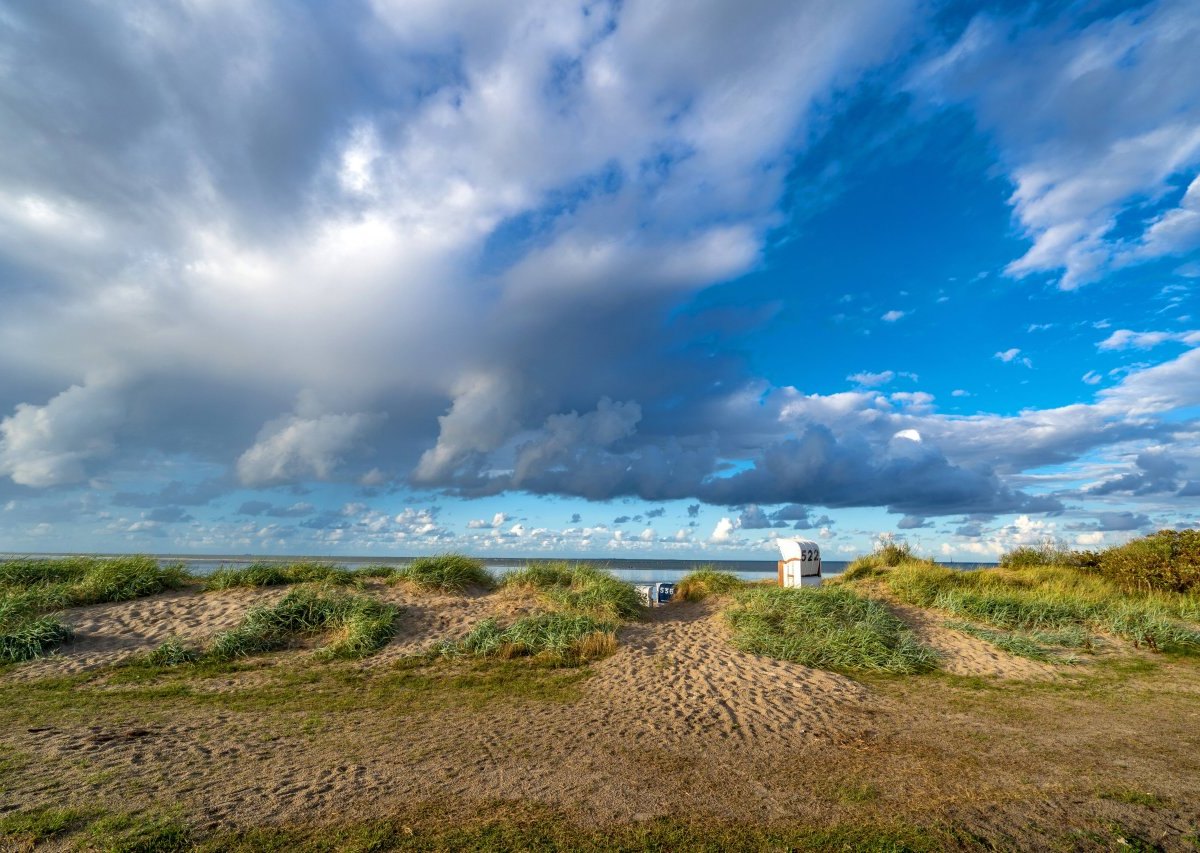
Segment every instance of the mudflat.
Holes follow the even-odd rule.
[[[526,661],[443,657],[429,652],[488,618],[512,619],[537,608],[514,590],[442,595],[375,583],[369,593],[401,608],[398,633],[380,653],[360,661],[320,661],[304,646],[227,665],[156,669],[121,665],[173,636],[202,640],[236,624],[252,606],[279,600],[281,589],[177,590],[133,601],[68,609],[76,639],[51,656],[0,672],[0,806],[10,848],[106,846],[103,821],[168,828],[180,846],[225,849],[554,848],[833,847],[875,849],[1006,848],[1031,849],[1194,849],[1200,842],[1200,661],[1142,651],[1115,639],[1075,664],[1048,663],[1013,657],[981,640],[945,627],[943,616],[892,602],[893,609],[943,658],[939,672],[914,676],[847,676],[740,652],[731,643],[718,599],[670,604],[619,630],[617,652],[583,667],[549,667]],[[21,819],[45,821],[57,815],[67,826],[62,832],[21,831]]]

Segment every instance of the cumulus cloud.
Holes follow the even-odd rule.
[[[378,416],[362,413],[307,416],[295,414],[274,420],[263,426],[255,443],[238,458],[236,469],[240,481],[247,486],[261,486],[311,477],[326,479],[332,475],[343,454],[352,448],[370,425],[378,420]]]
[[[43,405],[18,404],[14,413],[0,421],[0,474],[10,476],[15,483],[36,487],[45,487],[77,482],[87,478],[87,463],[109,455],[114,451],[115,434],[124,414],[122,403],[114,390],[106,387],[86,384],[72,386]]]
[[[945,514],[1059,511],[1062,500],[1012,480],[1026,469],[1070,463],[1100,448],[1187,432],[1181,413],[1200,403],[1196,352],[1130,372],[1090,402],[1007,415],[940,416],[928,392],[877,393],[903,372],[852,373],[855,390],[830,395],[762,381],[722,341],[729,329],[695,295],[756,267],[779,214],[796,148],[821,135],[839,94],[908,48],[916,3],[875,1],[865,4],[775,2],[738,10],[727,5],[635,4],[490,4],[464,16],[447,7],[382,2],[288,9],[275,4],[156,5],[111,11],[30,3],[6,13],[23,35],[4,44],[16,74],[0,78],[0,254],[0,471],[9,487],[55,488],[106,476],[129,478],[111,497],[116,506],[197,507],[236,489],[331,479],[354,489],[394,484],[480,497],[510,490],[596,499],[688,500],[749,511],[764,506],[885,506],[918,520]],[[1093,233],[1134,193],[1167,202],[1165,168],[1179,180],[1186,130],[1192,118],[1191,54],[1164,42],[1173,22],[1182,42],[1192,30],[1176,4],[1160,3],[1085,29],[1031,36],[1032,70],[1009,67],[1004,21],[980,17],[954,49],[913,79],[926,98],[970,102],[1016,181],[1015,214],[1034,245],[1013,271],[1064,269],[1064,282],[1085,280],[1093,254],[1113,255],[1112,239]],[[310,512],[237,496],[255,537],[281,537],[292,524],[332,543],[351,530],[383,544],[444,535],[430,510],[372,517],[364,510]],[[1142,253],[1181,246],[1194,185],[1147,228]],[[484,540],[562,541],[506,518],[472,528]],[[1099,63],[1096,90],[1117,92],[1111,107],[1081,83],[1091,51],[1140,62]],[[1045,123],[1060,111],[1071,130],[1060,152],[1044,146]],[[159,464],[176,465],[162,489],[137,478]],[[1049,60],[1060,46],[1076,61],[1075,78]],[[768,520],[828,527],[805,511]],[[1158,164],[1130,178],[1132,149]],[[1013,92],[1033,93],[1036,109],[1011,110]],[[1155,486],[1200,479],[1200,471],[1157,477]],[[1028,366],[1015,348],[996,355]],[[1113,166],[1116,190],[1099,179]]]

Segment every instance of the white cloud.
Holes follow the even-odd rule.
[[[906,316],[908,312],[893,309],[888,311],[881,316],[881,319],[886,322],[893,323],[901,319]]]
[[[994,135],[1016,188],[1010,201],[1032,247],[1006,269],[1011,276],[1061,272],[1060,286],[1067,290],[1094,280],[1113,264],[1180,252],[1197,240],[1194,199],[1189,194],[1179,207],[1150,223],[1132,251],[1112,234],[1118,215],[1145,199],[1160,199],[1181,173],[1191,181],[1200,167],[1200,94],[1191,81],[1200,78],[1200,21],[1190,0],[1161,0],[1073,30],[1068,19],[1022,30],[1019,23],[978,14],[954,46],[917,71],[911,86],[936,102],[963,101],[975,108],[980,124]]]
[[[878,373],[864,372],[852,374],[847,376],[847,380],[863,386],[873,387],[889,383],[896,377],[896,373],[890,370],[886,370]]]
[[[370,426],[379,421],[379,416],[364,413],[314,415],[294,414],[274,420],[264,425],[255,443],[240,456],[237,462],[238,477],[244,485],[259,486],[311,477],[326,479],[332,476],[344,453],[352,449]]]
[[[1200,345],[1200,330],[1196,330],[1176,332],[1154,331],[1146,332],[1136,332],[1126,329],[1117,329],[1107,338],[1096,345],[1102,350],[1149,349],[1167,342],[1176,342],[1191,346]]]
[[[87,463],[109,456],[115,448],[115,431],[124,416],[124,407],[116,390],[102,385],[73,385],[43,405],[19,404],[13,414],[0,421],[0,475],[9,475],[15,483],[39,488],[83,481],[87,478]]]
[[[729,517],[722,517],[716,524],[709,538],[709,542],[720,544],[728,543],[732,540],[735,527],[734,523]]]

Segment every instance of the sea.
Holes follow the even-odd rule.
[[[719,571],[729,572],[747,581],[768,580],[777,577],[777,564],[775,560],[649,559],[513,557],[485,557],[479,557],[489,572],[499,576],[530,564],[551,562],[586,563],[604,568],[615,576],[633,583],[675,582],[698,567],[710,567]],[[161,564],[182,563],[192,575],[205,576],[222,567],[235,567],[264,562],[285,563],[304,561],[329,563],[350,569],[374,565],[404,566],[414,557],[346,556],[310,555],[201,555],[153,554]],[[823,560],[822,575],[827,578],[842,573],[850,563],[846,561]],[[109,556],[113,555],[31,554],[0,554],[0,560],[23,557]],[[950,568],[971,569],[995,566],[995,563],[939,563]]]

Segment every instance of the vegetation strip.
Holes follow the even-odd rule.
[[[502,658],[531,657],[543,662],[559,665],[577,665],[607,656],[616,650],[616,624],[599,621],[589,616],[549,613],[520,619],[503,629],[495,619],[488,619],[478,625],[459,643],[444,645],[441,650],[444,655],[465,654]]]
[[[275,605],[254,607],[236,627],[217,635],[207,651],[190,648],[174,637],[153,651],[134,661],[134,665],[164,667],[203,662],[227,662],[285,648],[302,638],[332,633],[334,640],[317,651],[318,656],[327,659],[356,659],[372,655],[385,645],[394,634],[399,609],[364,596],[325,593],[311,588],[301,588],[290,592]]]
[[[924,672],[936,668],[938,661],[936,653],[919,642],[914,634],[883,603],[863,597],[845,587],[827,586],[818,588],[747,587],[735,595],[735,604],[724,615],[734,631],[734,643],[742,650],[808,666],[842,672],[880,672],[903,674]]]
[[[56,559],[23,559],[0,562],[0,664],[29,660],[47,653],[72,637],[72,629],[57,618],[46,613],[67,607],[130,600],[181,587],[191,580],[180,565],[161,566],[152,557],[131,556],[114,558],[75,557]]]
[[[527,589],[535,592],[555,608],[566,612],[612,622],[637,620],[644,615],[644,607],[634,586],[593,565],[560,562],[528,565],[505,576],[502,583],[506,589]]]

